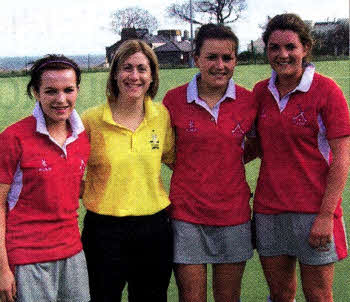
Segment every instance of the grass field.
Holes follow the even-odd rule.
[[[32,110],[34,101],[25,96],[26,85],[29,79],[25,77],[17,77],[13,78],[0,78],[0,131],[10,124],[23,117],[30,114]],[[83,112],[86,108],[105,102],[105,90],[107,73],[85,73],[82,77],[81,89],[77,104],[77,109],[79,113]],[[248,262],[244,276],[242,287],[242,302],[247,302],[266,301],[267,289],[257,255],[255,255],[253,259]],[[349,103],[350,99],[350,94],[349,61],[334,61],[330,62],[320,62],[315,64],[318,72],[333,78],[342,89]],[[177,70],[161,70],[160,75],[160,88],[155,101],[161,101],[167,90],[174,87],[185,83],[190,80],[197,71],[196,69],[181,69]],[[336,264],[336,271],[334,283],[334,296],[336,302],[345,302],[350,301],[350,258]],[[251,89],[256,82],[269,76],[271,68],[267,65],[249,65],[247,66],[237,66],[235,72],[234,78],[237,83],[249,89]],[[344,199],[343,205],[348,234],[350,234],[350,186],[349,180],[343,195]],[[256,160],[247,165],[247,176],[248,180],[253,192],[254,190],[259,168],[259,161]],[[169,289],[168,296],[170,302],[177,301],[177,291],[174,279],[172,279]],[[165,184],[168,188],[170,176],[169,170],[164,167],[162,174]],[[209,276],[208,281],[208,301],[213,301],[211,293],[211,277]],[[297,301],[304,301],[300,286],[298,288]],[[81,210],[83,217],[84,210]],[[209,269],[209,275],[211,274],[211,270]],[[123,300],[127,301],[126,296]]]

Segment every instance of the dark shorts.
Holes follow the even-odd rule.
[[[128,284],[129,301],[167,301],[167,290],[170,280],[172,269],[172,233],[169,219],[165,210],[153,215],[120,217],[101,215],[88,211],[85,218],[82,239],[84,250],[86,255],[89,275],[91,302],[120,301],[123,288]]]

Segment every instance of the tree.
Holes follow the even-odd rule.
[[[111,16],[112,20],[111,25],[113,33],[120,34],[123,28],[147,28],[150,34],[158,28],[158,23],[157,19],[153,16],[146,10],[141,8],[135,7],[128,7],[130,8],[119,9],[114,12]]]
[[[192,23],[197,24],[201,24],[214,21],[218,24],[227,24],[236,22],[241,16],[243,12],[247,7],[246,0],[193,0],[193,5]],[[169,16],[173,17],[185,22],[191,22],[190,7],[189,0],[185,4],[173,4],[168,7],[167,10]],[[196,15],[200,15],[202,17],[200,19],[196,19]],[[204,22],[202,21],[204,18]]]
[[[312,35],[314,40],[313,55],[332,55],[336,56],[340,55],[349,56],[349,21],[346,19],[341,19],[336,22],[334,22],[332,27],[325,31],[312,31]]]

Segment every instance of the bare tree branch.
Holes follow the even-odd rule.
[[[201,15],[201,19],[206,19],[210,21],[214,19],[216,23],[221,24],[235,23],[241,16],[247,7],[246,0],[193,0],[193,10],[197,15]],[[190,13],[190,8],[187,0],[185,4],[173,4],[168,7],[168,14],[170,17],[174,17],[181,20],[185,22],[191,22]],[[193,17],[192,23],[196,24],[200,24],[204,23]]]
[[[120,9],[116,10],[111,16],[112,19],[111,24],[111,28],[114,33],[119,34],[123,28],[144,28],[148,29],[151,34],[154,31],[158,28],[158,22],[156,18],[150,14],[147,10],[136,7],[128,7],[130,8]]]

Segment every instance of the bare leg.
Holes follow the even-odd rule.
[[[261,256],[260,259],[265,276],[267,282],[270,290],[270,295],[273,301],[278,302],[293,302],[296,294],[297,281],[296,270],[296,259],[297,258],[285,255],[281,255],[283,256],[265,257]]]
[[[193,265],[191,264],[176,264],[174,269],[176,281],[178,287],[179,293],[179,302],[207,302],[207,268],[206,264]]]
[[[245,267],[246,262],[239,263],[217,264],[213,264],[213,290],[214,298],[215,302],[238,302],[240,298],[241,288],[241,282]]]

